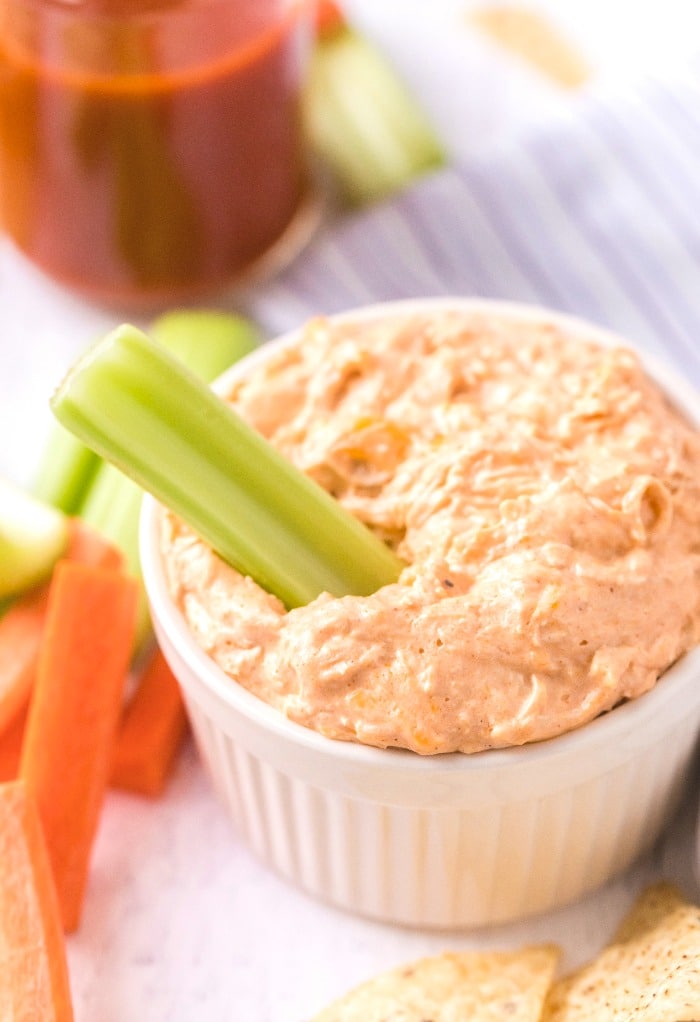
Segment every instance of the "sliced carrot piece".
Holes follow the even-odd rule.
[[[35,676],[40,645],[45,622],[50,581],[28,591],[16,599],[0,620],[0,734],[15,721],[19,713],[27,706]],[[114,544],[104,538],[95,530],[76,518],[69,522],[70,537],[65,557],[72,561],[108,567],[122,567],[123,556]]]
[[[0,783],[15,780],[18,776],[23,738],[28,709],[25,705],[0,735]]]
[[[69,523],[70,535],[68,547],[65,557],[70,560],[97,566],[120,568],[125,568],[125,556],[116,544],[104,536],[95,528],[89,525],[80,518],[76,517],[71,519]]]
[[[139,794],[155,797],[162,794],[175,763],[177,754],[187,731],[187,718],[179,686],[161,650],[157,648],[150,656],[133,695],[123,713],[117,736],[112,765],[111,782],[113,786]]]
[[[44,584],[24,594],[15,601],[0,620],[0,734],[12,723],[28,702],[35,675],[39,648],[45,620],[48,596],[48,584]]]
[[[121,571],[63,560],[54,569],[50,589],[47,617],[21,755],[20,776],[36,799],[46,838],[65,929],[71,933],[79,924],[92,847],[111,766],[115,736],[135,632],[138,582]]]
[[[23,784],[18,781],[0,785],[0,958],[0,1017],[35,1022],[72,1022],[73,1013],[66,956],[58,902],[43,834],[36,807]]]
[[[179,687],[160,650],[156,649],[149,659],[132,696],[122,714],[117,734],[109,785],[116,788],[145,796],[156,797],[162,794],[171,775],[188,729],[187,717]],[[23,738],[29,706],[22,709],[0,735],[0,782],[10,781],[18,777]]]

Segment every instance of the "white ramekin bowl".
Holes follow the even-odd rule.
[[[159,506],[147,497],[142,514],[141,551],[143,571],[158,640],[181,685],[203,760],[242,837],[271,867],[307,891],[342,908],[382,920],[425,927],[476,927],[525,917],[572,902],[621,872],[654,842],[675,811],[690,779],[700,723],[700,648],[669,669],[651,692],[568,734],[541,743],[472,755],[453,754],[431,757],[331,740],[292,722],[232,681],[197,645],[168,593],[159,552]],[[621,343],[620,338],[574,319],[537,308],[467,299],[431,299],[375,306],[344,314],[352,318],[370,317],[396,311],[454,306],[559,323],[574,335],[598,338],[601,344]],[[700,398],[679,377],[645,359],[648,369],[686,415],[700,426]],[[267,354],[267,345],[225,373],[216,386],[224,394],[233,379]]]

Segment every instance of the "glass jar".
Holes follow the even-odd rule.
[[[52,277],[95,298],[123,304],[158,303],[219,288],[241,279],[303,232],[299,223],[309,217],[311,187],[301,121],[301,86],[310,40],[310,4],[280,0],[0,0],[0,192],[4,229],[21,251]]]

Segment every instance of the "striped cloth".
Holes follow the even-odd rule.
[[[327,229],[284,274],[254,294],[246,306],[270,334],[282,333],[315,313],[337,311],[373,301],[428,295],[463,294],[536,303],[579,315],[620,332],[655,355],[672,361],[700,386],[700,58],[670,81],[652,77],[611,95],[589,93],[574,105],[571,115],[470,161],[435,173],[388,202],[349,217]]]

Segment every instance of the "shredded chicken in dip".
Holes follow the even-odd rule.
[[[338,325],[323,319],[311,321],[298,342],[279,350],[236,385],[230,399],[238,410],[279,449],[394,547],[407,566],[397,582],[368,597],[320,598],[292,611],[227,565],[175,518],[167,514],[162,533],[170,587],[197,641],[235,681],[301,724],[334,738],[422,753],[471,752],[541,740],[568,731],[653,687],[664,670],[700,639],[700,437],[645,374],[635,353],[568,336],[556,325],[455,310]]]

